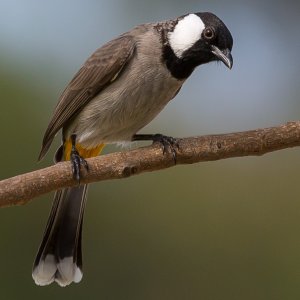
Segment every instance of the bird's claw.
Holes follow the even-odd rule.
[[[85,159],[81,157],[76,149],[72,149],[71,153],[71,157],[72,169],[73,177],[80,185],[81,173],[81,164],[88,172],[89,168],[89,167]]]
[[[153,142],[159,142],[162,146],[163,150],[163,154],[167,154],[165,153],[169,150],[171,153],[173,157],[173,159],[176,165],[177,158],[177,154],[176,150],[179,150],[179,144],[177,139],[169,136],[167,136],[160,134],[155,134],[153,137]]]

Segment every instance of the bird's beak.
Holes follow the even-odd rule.
[[[231,53],[232,52],[228,49],[226,49],[222,51],[217,47],[213,45],[211,46],[212,52],[218,59],[219,60],[223,62],[229,69],[231,69],[233,65],[233,59]]]

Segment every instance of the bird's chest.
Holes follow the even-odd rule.
[[[80,125],[75,129],[83,139],[90,143],[95,141],[111,142],[128,140],[138,131],[150,122],[176,94],[184,82],[173,78],[167,69],[160,66],[157,62],[141,56],[136,58],[111,84],[91,101],[81,112],[78,117]]]
[[[146,122],[145,125],[154,118],[175,95],[183,83],[170,76],[169,72],[165,69],[154,66],[147,62],[140,65],[140,70],[133,71],[128,77],[128,86],[124,89],[126,90],[124,94],[126,103],[121,103],[127,111],[129,115],[134,116],[134,119]]]
[[[119,126],[124,127],[135,126],[141,128],[151,121],[177,93],[183,83],[173,77],[165,67],[160,65],[158,61],[152,60],[142,56],[137,58],[127,67],[126,71],[101,94],[96,102],[100,100],[102,107],[106,107],[105,112],[111,116],[113,122]]]

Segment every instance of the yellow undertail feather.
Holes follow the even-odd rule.
[[[102,151],[105,145],[106,144],[101,144],[93,148],[87,149],[82,147],[81,144],[77,143],[76,144],[76,148],[79,154],[82,158],[87,158],[94,157],[100,154]],[[72,143],[71,139],[69,139],[65,142],[64,147],[64,159],[66,160],[70,160],[71,151],[72,147]]]

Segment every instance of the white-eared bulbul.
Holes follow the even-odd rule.
[[[179,91],[181,87],[197,66],[214,61],[222,61],[228,68],[232,67],[233,60],[231,54],[233,39],[225,24],[211,12],[187,14],[168,21],[140,25],[112,40],[94,52],[87,60],[64,90],[61,96],[45,133],[39,159],[44,157],[58,131],[62,128],[62,145],[57,152],[56,161],[71,160],[75,179],[80,180],[80,166],[88,167],[85,159],[99,155],[105,144],[136,140],[159,140],[164,143],[173,143],[173,139],[160,135],[142,135],[137,133],[156,116]],[[80,185],[56,192],[53,205],[40,247],[34,263],[32,275],[37,285],[46,285],[56,281],[61,287],[82,279],[82,253],[81,244],[83,216],[86,199],[87,185]]]

